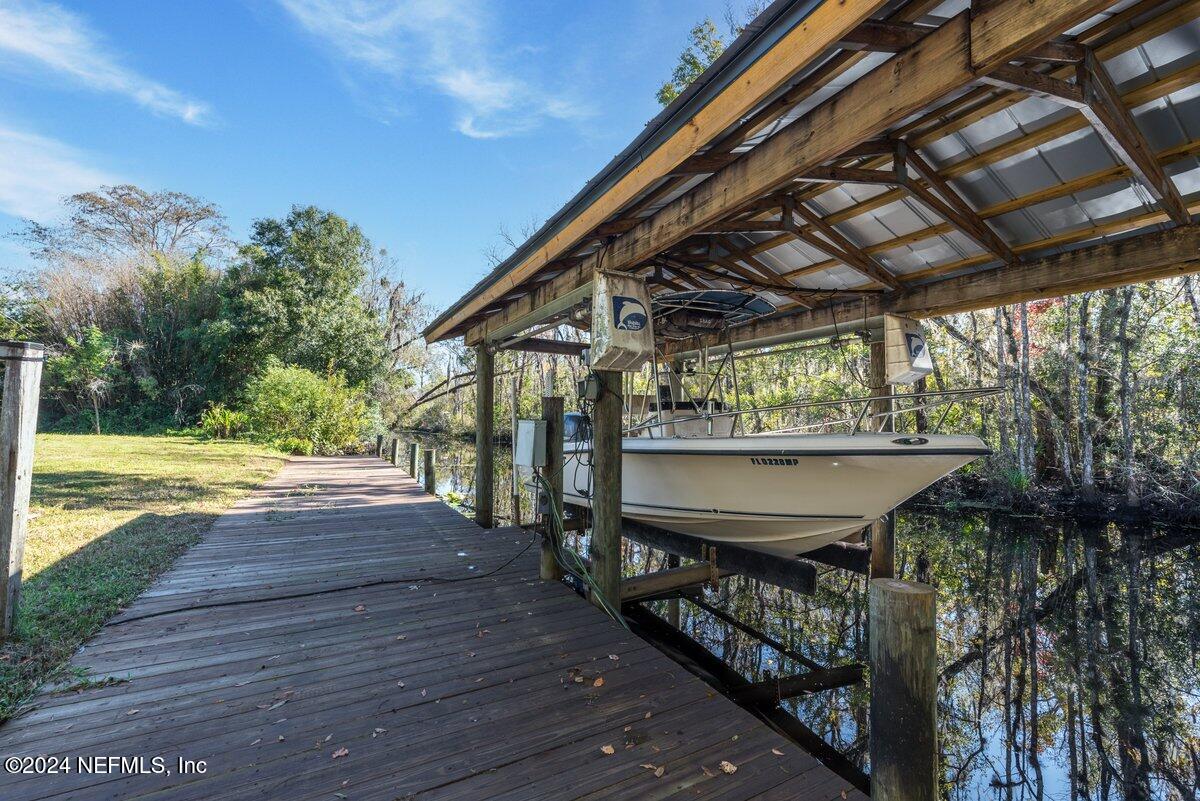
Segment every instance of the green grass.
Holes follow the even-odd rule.
[[[10,718],[43,682],[71,680],[64,667],[71,656],[105,621],[138,596],[190,546],[195,543],[224,509],[278,471],[284,459],[275,450],[245,442],[207,440],[191,436],[112,436],[39,434],[36,443],[30,526],[24,556],[22,590],[15,635],[0,647],[0,721]]]

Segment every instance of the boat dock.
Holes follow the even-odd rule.
[[[0,755],[70,759],[70,772],[0,773],[0,798],[19,799],[411,799],[864,799],[863,795],[811,756],[562,584],[538,579],[538,545],[523,528],[482,529],[422,489],[403,472],[373,457],[294,458],[275,479],[223,514],[203,540],[81,650],[72,663],[86,680],[66,690],[41,692],[30,711],[0,727]]]

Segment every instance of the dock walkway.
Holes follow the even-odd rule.
[[[477,799],[864,799],[849,784],[561,584],[538,580],[538,549],[520,528],[481,530],[380,459],[294,458],[275,479],[222,515],[205,539],[80,651],[73,663],[88,672],[89,684],[64,693],[43,692],[32,710],[0,727],[0,756],[41,755],[72,758],[71,772],[47,775],[0,774],[0,799],[22,799],[258,799],[371,801]],[[126,757],[126,763],[101,762],[80,771],[76,757]],[[181,758],[204,772],[180,772]]]

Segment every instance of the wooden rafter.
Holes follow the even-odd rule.
[[[900,141],[897,147],[895,168],[902,185],[933,210],[986,250],[1007,263],[1014,263],[1018,259],[1008,245],[979,216],[975,209],[919,154]],[[932,192],[919,182],[911,179],[907,172],[909,166],[932,187]]]
[[[858,246],[853,243],[817,214],[802,204],[789,204],[784,207],[784,219],[794,219],[793,213],[801,216],[815,232],[819,233],[823,238],[818,237],[810,231],[798,226],[792,232],[810,244],[851,267],[866,276],[892,289],[898,289],[901,285],[896,277]]]

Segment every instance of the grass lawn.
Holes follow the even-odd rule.
[[[64,673],[65,664],[78,647],[123,606],[129,604],[199,538],[225,508],[278,471],[284,459],[276,452],[261,445],[184,436],[110,436],[39,434],[36,443],[30,526],[24,556],[23,583],[15,636],[0,647],[0,722],[9,718],[40,684],[49,680],[81,679]]]

